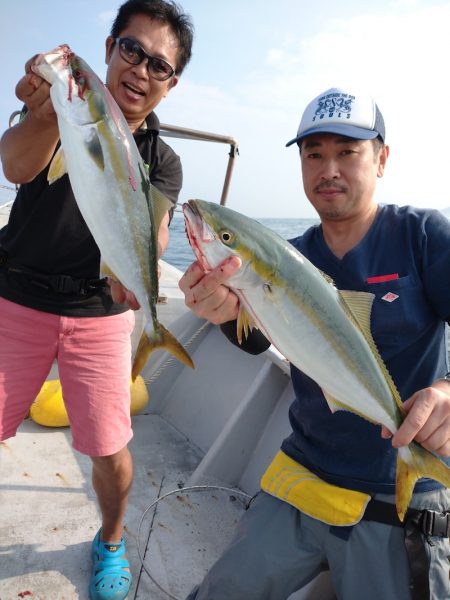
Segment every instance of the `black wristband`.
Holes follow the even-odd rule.
[[[442,380],[446,381],[450,383],[450,372],[447,372],[444,376],[438,379],[438,381]]]

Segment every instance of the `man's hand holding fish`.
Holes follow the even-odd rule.
[[[226,284],[229,278],[237,272],[241,265],[240,258],[232,257],[207,273],[206,273],[198,261],[194,262],[180,279],[179,286],[185,295],[186,305],[200,318],[204,318],[215,324],[221,324],[237,318],[238,314],[239,299]]]

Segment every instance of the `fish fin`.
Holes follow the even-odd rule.
[[[334,286],[335,286],[334,280],[327,274],[319,269],[317,269],[324,279],[330,284]]]
[[[247,339],[250,331],[257,327],[253,318],[247,310],[240,303],[239,310],[237,320],[237,337],[239,344],[242,344],[242,333],[244,333],[245,339]]]
[[[371,338],[370,327],[370,323],[372,307],[375,296],[372,293],[340,290],[339,293],[345,304],[345,307],[351,312],[352,320],[356,322],[364,335],[369,332]]]
[[[101,277],[108,277],[114,279],[115,281],[119,281],[117,277],[114,273],[105,262],[101,261],[100,266],[100,273]]]
[[[99,136],[96,129],[92,128],[89,137],[86,142],[86,145],[88,153],[91,157],[100,170],[104,171],[105,167],[105,164],[103,152]]]
[[[369,418],[364,414],[356,410],[352,407],[347,406],[342,402],[336,399],[330,394],[326,390],[322,389],[322,392],[332,413],[342,410],[346,411],[351,412],[368,421],[375,424],[379,424],[377,422]]]
[[[360,329],[384,375],[389,388],[402,415],[404,415],[404,411],[403,404],[396,386],[380,354],[372,336],[370,324],[372,307],[375,296],[370,293],[341,290],[339,293],[344,303],[344,308],[354,324]]]
[[[148,169],[144,162],[144,171],[139,163],[139,169],[141,177],[141,187],[146,197],[154,229],[157,235],[159,230],[162,220],[167,213],[174,205],[166,196],[150,183]]]
[[[396,485],[396,505],[398,514],[401,521],[403,521],[417,480],[422,477],[428,477],[440,482],[446,487],[450,487],[450,467],[436,456],[415,442],[412,442],[409,446],[400,448],[398,452],[397,462]]]
[[[159,324],[159,330],[149,334],[145,331],[143,332],[138,345],[132,368],[132,381],[134,381],[145,365],[151,352],[160,349],[164,349],[169,352],[177,358],[184,364],[194,369],[194,363],[189,355],[180,343],[163,325]]]
[[[62,147],[60,147],[55,154],[51,162],[47,176],[47,180],[50,186],[68,172],[66,166],[64,153]]]
[[[330,394],[326,391],[327,390],[322,389],[322,392],[332,413],[334,413],[338,411],[339,410],[343,410],[345,409],[342,404],[338,401]]]
[[[150,184],[150,191],[152,203],[152,208],[155,226],[155,231],[158,232],[163,218],[168,211],[173,207],[173,203],[161,192],[154,186]]]

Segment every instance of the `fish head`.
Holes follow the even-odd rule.
[[[59,115],[64,112],[67,116],[69,112],[72,119],[79,124],[96,122],[102,119],[106,111],[105,94],[106,88],[94,72],[84,60],[73,52],[66,43],[48,52],[36,55],[31,65],[31,70],[44,79],[51,85],[51,96],[55,109]]]
[[[209,272],[231,256],[238,256],[241,260],[242,266],[229,280],[230,286],[240,288],[255,285],[260,276],[257,272],[261,264],[256,253],[259,246],[254,242],[258,235],[258,229],[254,230],[259,224],[244,215],[218,204],[199,200],[191,200],[183,205],[183,211],[188,239],[197,260],[205,272]]]
[[[34,58],[31,65],[31,70],[51,84],[55,83],[56,79],[67,78],[69,70],[69,65],[73,52],[67,44],[63,44],[48,52],[37,54]]]
[[[186,233],[192,249],[197,259],[203,270],[207,272],[213,269],[226,259],[233,255],[238,254],[235,248],[236,239],[232,230],[226,227],[222,220],[217,218],[214,204],[203,200],[191,200],[183,205],[183,213],[186,226]]]

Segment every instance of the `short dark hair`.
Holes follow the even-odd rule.
[[[379,136],[372,140],[372,142],[375,155],[377,155],[380,150],[386,145],[381,137],[381,136]]]
[[[171,29],[178,40],[177,63],[175,70],[176,75],[180,75],[191,58],[194,32],[194,27],[191,18],[188,14],[184,13],[182,8],[172,0],[128,0],[120,6],[117,14],[112,26],[110,35],[115,39],[119,37],[122,32],[128,25],[131,19],[135,15],[142,14],[167,24]]]

